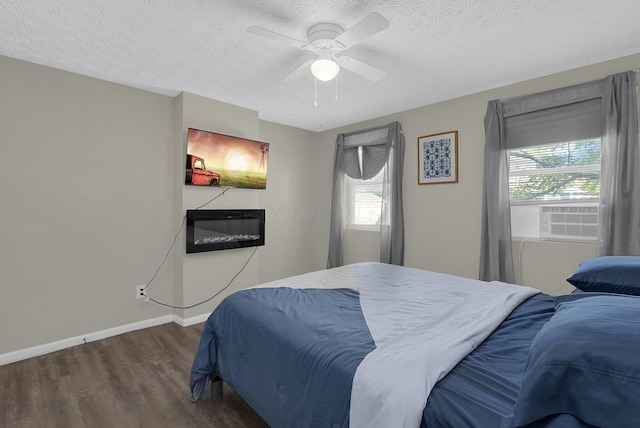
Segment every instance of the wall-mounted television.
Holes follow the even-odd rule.
[[[219,186],[240,188],[261,189],[266,189],[269,148],[269,143],[231,136],[213,132],[188,128],[185,181],[186,185],[209,186]]]

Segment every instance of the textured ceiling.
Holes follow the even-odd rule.
[[[255,110],[261,119],[315,131],[328,129],[536,77],[640,52],[640,0],[323,0],[0,0],[0,54],[172,96],[184,91]],[[335,82],[317,82],[318,107],[314,107],[314,79],[310,73],[289,84],[282,80],[310,57],[308,52],[246,32],[247,27],[255,25],[306,41],[308,27],[321,22],[332,22],[346,29],[372,12],[378,12],[389,20],[390,27],[344,52],[387,73],[386,79],[373,83],[344,69],[338,76],[338,101],[334,100]]]

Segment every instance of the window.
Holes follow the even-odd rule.
[[[354,229],[379,230],[380,222],[381,218],[383,183],[385,168],[384,166],[377,175],[368,180],[355,179],[348,177],[346,181],[347,209],[347,219],[346,224],[348,228]]]
[[[601,139],[597,138],[546,145],[533,146],[509,150],[509,193],[511,209],[512,236],[516,238],[537,238],[576,241],[595,241],[597,236],[598,209],[600,185]]]
[[[399,122],[394,122],[384,126],[338,135],[336,141],[329,243],[328,268],[341,266],[344,262],[342,241],[344,228],[370,229],[379,231],[380,252],[380,262],[402,265],[404,258],[404,224],[402,204],[402,180],[404,149],[404,136]],[[358,180],[352,182],[351,177]]]

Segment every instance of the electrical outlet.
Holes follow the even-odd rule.
[[[147,285],[140,285],[136,286],[136,298],[145,298],[146,296],[144,290],[146,286]]]

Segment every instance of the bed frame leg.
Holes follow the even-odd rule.
[[[223,382],[222,380],[219,376],[215,375],[211,377],[211,391],[212,399],[216,399],[224,397],[223,396]]]

